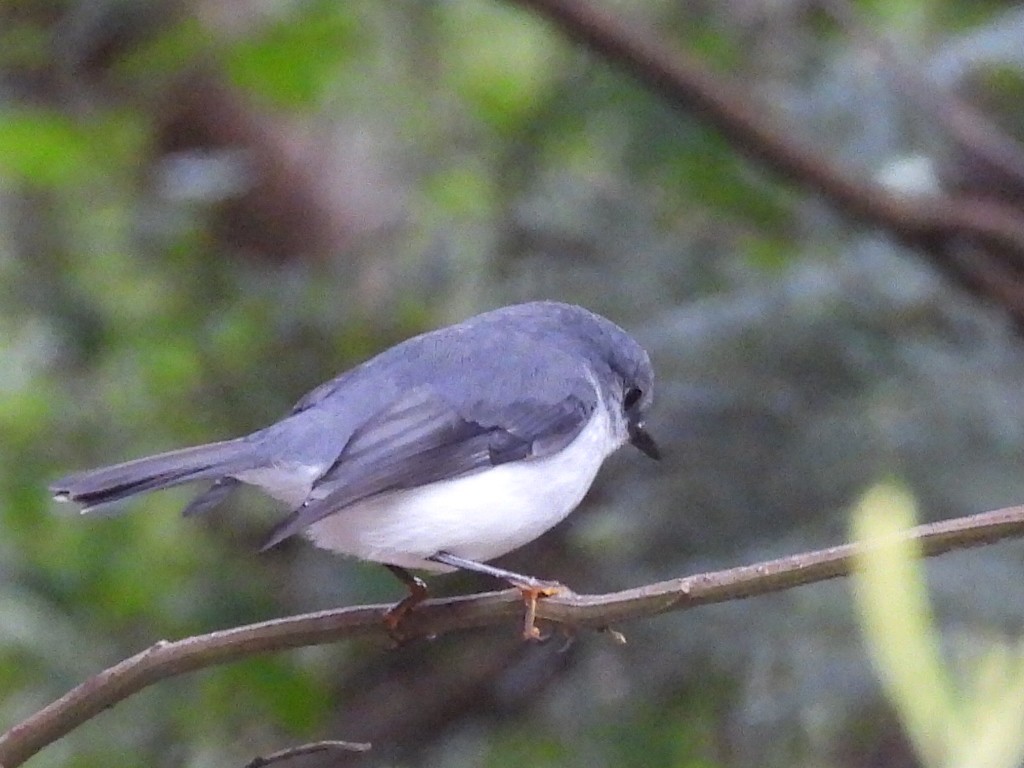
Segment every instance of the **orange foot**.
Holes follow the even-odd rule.
[[[523,631],[523,637],[527,640],[540,640],[542,636],[540,631],[536,626],[536,611],[538,599],[555,595],[566,590],[564,586],[557,582],[530,579],[511,581],[512,585],[520,591],[524,602],[525,608]]]

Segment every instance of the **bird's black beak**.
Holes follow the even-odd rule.
[[[659,448],[655,441],[651,436],[644,428],[642,423],[630,423],[628,426],[629,442],[646,455],[651,458],[657,460],[661,460],[661,453]]]

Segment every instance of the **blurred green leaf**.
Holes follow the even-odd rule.
[[[202,54],[214,49],[214,37],[202,24],[198,18],[188,17],[179,23],[173,24],[151,40],[130,51],[114,65],[117,71],[123,75],[146,83],[148,87],[153,87],[153,79],[161,76],[174,75],[193,65]]]
[[[327,716],[326,704],[330,699],[325,681],[293,663],[286,655],[251,659],[214,670],[203,680],[202,693],[205,704],[203,710],[222,718],[228,713],[243,717],[248,724],[258,712],[272,717],[278,726],[300,736],[311,736]]]
[[[726,72],[734,70],[741,65],[743,58],[743,51],[734,38],[727,35],[721,29],[704,25],[686,30],[686,45],[702,62],[715,68]]]
[[[61,185],[87,178],[94,162],[87,134],[75,123],[65,116],[54,112],[37,112],[21,111],[0,113],[0,173],[15,177],[21,181],[49,186]]]
[[[427,179],[424,188],[424,192],[435,206],[447,217],[478,217],[486,215],[493,205],[494,194],[490,184],[492,180],[489,175],[487,169],[480,164],[463,163],[439,168],[437,172]]]
[[[268,100],[277,106],[296,109],[306,108],[316,103],[337,79],[340,65],[354,54],[357,48],[356,24],[346,3],[318,2],[305,7],[300,14],[285,17],[271,24],[254,37],[240,40],[221,53],[221,58],[232,81],[237,85]]]
[[[909,734],[926,765],[940,766],[951,742],[962,740],[962,735],[950,732],[957,723],[954,710],[956,696],[941,660],[924,583],[916,562],[920,557],[920,546],[899,534],[914,525],[916,516],[914,500],[906,490],[893,484],[884,484],[871,489],[862,499],[853,517],[853,537],[865,546],[858,560],[859,570],[855,585],[864,630],[879,673],[906,722]]]
[[[529,14],[496,4],[454,3],[444,18],[447,28],[447,66],[457,92],[472,106],[479,117],[493,128],[505,131],[516,130],[533,111],[546,93],[558,74],[557,40],[548,27]]]
[[[126,164],[140,153],[145,136],[139,118],[125,113],[110,113],[87,121],[77,121],[57,111],[23,109],[0,111],[0,176],[6,175],[20,182],[47,187],[57,187],[94,181],[97,175],[104,175]]]
[[[676,188],[676,192],[688,201],[697,200],[722,214],[737,216],[757,226],[778,229],[789,219],[790,209],[784,190],[759,177],[753,167],[737,155],[725,138],[712,131],[696,127],[682,135],[677,131],[666,132],[663,136],[652,136],[647,161],[658,175],[662,175],[665,184]]]
[[[867,18],[872,19],[874,24],[890,33],[901,37],[908,36],[919,38],[929,27],[928,20],[934,17],[937,4],[932,0],[859,0],[858,4],[863,8]]]
[[[940,635],[933,621],[923,574],[920,545],[903,535],[916,521],[916,504],[907,490],[892,483],[883,483],[865,493],[853,516],[853,536],[861,546],[854,585],[865,638],[881,680],[922,763],[933,768],[1014,768],[1024,757],[1024,656],[1019,648],[1000,643],[976,650],[980,659],[964,684],[955,684],[951,665],[945,664],[940,651]]]
[[[572,752],[569,746],[561,740],[545,736],[532,730],[516,730],[493,740],[489,754],[483,763],[488,768],[511,768],[515,766],[531,766],[535,768],[559,767],[572,764],[570,760]]]
[[[741,238],[740,250],[747,258],[748,263],[767,273],[779,273],[793,260],[793,242],[779,238],[770,237],[766,232]]]

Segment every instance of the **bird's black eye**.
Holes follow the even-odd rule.
[[[635,406],[642,396],[642,390],[636,387],[630,387],[625,391],[623,402],[624,408],[628,410]]]

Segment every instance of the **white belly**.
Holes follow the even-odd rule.
[[[424,559],[442,550],[470,560],[488,561],[531,541],[565,518],[580,503],[605,458],[622,444],[622,438],[616,434],[601,408],[571,445],[556,454],[539,459],[507,463],[453,480],[438,482],[412,490],[391,492],[355,503],[311,525],[305,533],[320,547],[366,560],[412,568],[439,571],[453,570]]]

